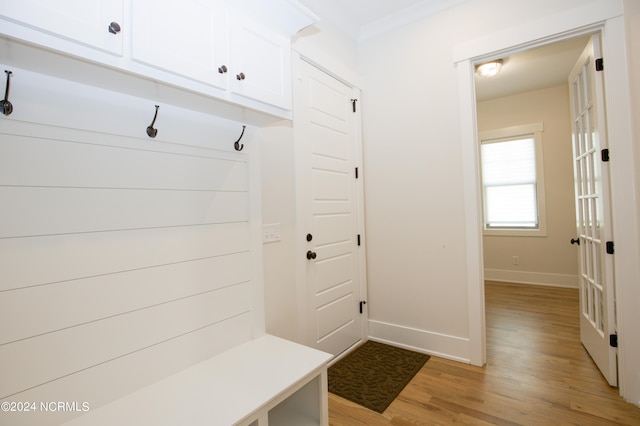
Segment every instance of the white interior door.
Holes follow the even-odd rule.
[[[296,170],[298,214],[298,255],[302,266],[299,275],[303,282],[304,303],[305,309],[301,314],[306,325],[304,332],[307,344],[335,355],[339,354],[361,340],[362,336],[361,291],[361,274],[359,265],[363,255],[358,242],[358,188],[355,172],[357,152],[356,114],[353,110],[354,89],[346,85],[301,59],[297,77],[296,111],[294,125],[296,129]]]
[[[603,161],[603,151],[607,146],[602,71],[596,71],[596,59],[602,57],[599,35],[594,35],[582,54],[569,77],[571,100],[575,187],[578,239],[572,243],[579,243],[580,315],[581,341],[610,385],[617,386],[617,372],[616,349],[610,345],[610,336],[615,334],[615,299],[614,295],[613,254],[609,192],[608,163]]]

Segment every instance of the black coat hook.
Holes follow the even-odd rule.
[[[147,127],[146,132],[149,137],[154,138],[156,137],[158,130],[153,127],[157,118],[158,113],[159,105],[155,105],[155,112],[154,117],[151,124]]]
[[[9,100],[8,101],[10,86],[10,78],[13,72],[6,70],[4,71],[7,75],[5,94],[4,99],[0,103],[0,112],[7,116],[11,114],[13,110],[13,106]]]
[[[244,144],[241,144],[239,143],[240,141],[243,137],[245,130],[246,126],[244,124],[242,127],[242,132],[240,136],[236,142],[234,143],[234,147],[236,151],[242,151],[243,147],[244,149]]]

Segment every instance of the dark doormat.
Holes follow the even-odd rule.
[[[428,360],[431,356],[372,341],[368,341],[331,366],[328,371],[328,391],[379,413],[383,412]]]

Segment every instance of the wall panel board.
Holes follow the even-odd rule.
[[[0,197],[7,203],[0,213],[0,220],[3,224],[0,238],[8,238],[139,229],[223,223],[242,222],[248,221],[248,203],[247,194],[243,192],[135,190],[122,189],[47,188],[35,187],[0,187]]]
[[[0,400],[31,401],[87,401],[93,408],[252,338],[256,330],[256,258],[256,213],[252,208],[252,189],[257,187],[251,175],[251,148],[236,153],[232,144],[243,124],[162,104],[157,126],[161,128],[157,140],[143,135],[154,100],[141,99],[11,67],[16,80],[11,89],[15,113],[0,120],[0,239]],[[32,416],[9,416],[11,424],[57,424],[79,413],[36,413]],[[248,128],[243,143],[250,145],[252,129]]]
[[[0,383],[0,395],[10,396],[38,385],[109,361],[117,358],[161,343],[165,341],[250,311],[250,287],[248,282],[145,308],[99,320],[77,325],[54,332],[17,341],[0,347],[0,363],[3,369],[3,379]]]
[[[140,269],[71,280],[53,284],[29,287],[14,291],[5,291],[0,299],[0,323],[13,325],[0,328],[0,345],[29,337],[55,332],[79,324],[83,324],[142,309],[199,295],[228,286],[250,281],[250,260],[248,251],[227,255]]]
[[[122,396],[204,360],[252,338],[251,328],[253,320],[251,313],[247,313],[177,337],[154,346],[121,357],[110,361],[37,386],[8,399],[15,401],[66,401],[89,402],[90,410]],[[51,413],[35,412],[33,413],[3,413],[3,418],[12,426],[41,426],[58,425],[71,418],[82,414],[82,412],[57,412]]]

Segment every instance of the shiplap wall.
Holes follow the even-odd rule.
[[[36,413],[0,413],[0,425],[57,424],[83,413],[74,411],[43,412],[39,403],[63,401],[96,407],[256,336],[264,329],[259,270],[259,215],[252,138],[256,130],[248,127],[242,152],[235,152],[233,144],[240,134],[243,124],[161,103],[156,126],[159,135],[153,140],[144,133],[155,112],[155,102],[3,65],[13,71],[10,99],[15,108],[11,117],[0,116],[0,392],[0,401],[36,402]]]

